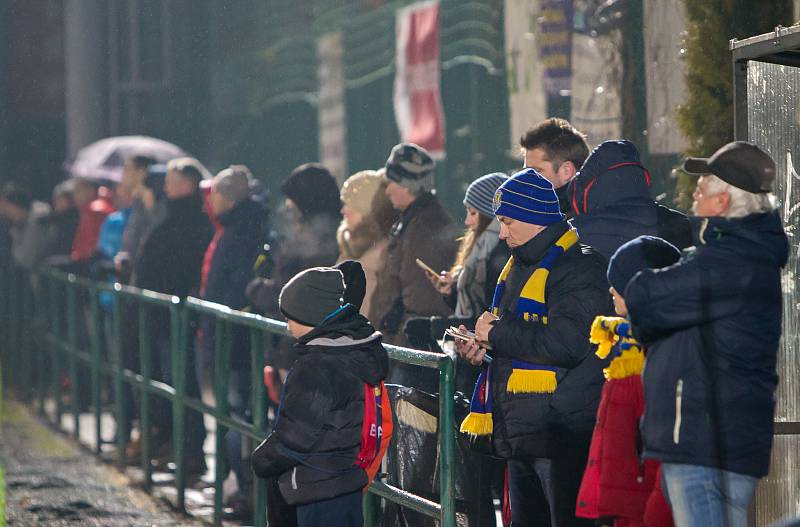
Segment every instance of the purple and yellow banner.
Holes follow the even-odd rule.
[[[544,67],[544,90],[549,95],[567,95],[571,88],[571,59],[573,16],[573,0],[540,0],[539,25],[539,32],[537,40],[541,60]]]

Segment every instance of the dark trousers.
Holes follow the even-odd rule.
[[[185,419],[185,439],[187,459],[199,458],[204,459],[202,447],[206,436],[206,432],[202,414],[193,410],[187,409]],[[169,334],[155,337],[155,363],[158,364],[157,380],[173,385],[172,358]],[[154,397],[153,422],[159,431],[159,439],[164,442],[172,442],[172,402],[162,397]],[[200,391],[194,371],[195,372],[194,358],[195,354],[193,349],[188,349],[186,360],[186,369],[179,374],[186,376],[185,388],[187,396],[200,399]]]
[[[124,302],[120,302],[121,316],[125,323],[121,324],[120,347],[122,366],[135,372],[140,372],[138,318],[133,311]],[[139,416],[139,409],[135,403],[133,386],[129,383],[123,381],[121,397],[124,408],[125,422],[117,423],[117,434],[121,434],[127,443],[130,438],[133,420]],[[104,315],[104,326],[106,333],[106,343],[107,361],[111,364],[113,355],[113,344],[115,337],[113,323],[113,310]],[[109,393],[115,394],[113,390]]]
[[[557,527],[590,527],[594,525],[593,520],[577,518],[575,514],[577,497],[588,457],[589,448],[592,432],[575,432],[567,430],[557,430],[554,432],[558,448],[557,455],[550,459],[533,459],[527,460],[513,459],[508,461],[509,479],[509,494],[511,505],[512,527],[544,526]]]
[[[540,458],[527,460],[511,459],[507,461],[508,471],[509,495],[511,510],[512,527],[551,527],[551,509],[550,505],[551,479],[550,475],[552,463],[549,459]]]
[[[225,435],[225,449],[223,453],[223,460],[235,475],[239,493],[247,495],[251,491],[252,475],[248,460],[253,447],[250,441],[246,439],[238,431],[228,430]],[[228,395],[229,407],[231,415],[245,421],[251,421],[251,388],[250,369],[245,370],[236,368],[230,371]]]
[[[296,506],[297,512],[298,527],[363,527],[362,492],[358,491],[353,493],[322,501]]]
[[[575,517],[577,497],[587,461],[592,434],[591,432],[575,432],[567,430],[557,430],[555,434],[558,447],[558,455],[554,457],[552,461],[551,478],[553,490],[553,505],[555,521],[555,527],[590,527],[594,525],[594,520],[579,518]]]

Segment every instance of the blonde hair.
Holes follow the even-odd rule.
[[[482,214],[478,214],[479,219],[477,229],[474,231],[467,229],[464,234],[459,240],[460,244],[455,261],[450,271],[450,275],[455,275],[463,268],[466,261],[473,249],[478,239],[488,227],[494,219]]]

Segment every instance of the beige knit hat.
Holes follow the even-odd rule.
[[[343,203],[364,216],[366,216],[373,212],[373,201],[377,193],[382,191],[384,184],[384,180],[377,171],[371,170],[365,170],[357,173],[348,178],[344,183],[341,190],[341,199]]]

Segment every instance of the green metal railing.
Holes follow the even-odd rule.
[[[104,379],[111,380],[114,418],[117,424],[115,462],[122,468],[126,462],[126,447],[130,439],[121,424],[129,422],[125,400],[126,384],[139,393],[139,426],[144,487],[151,488],[153,471],[151,464],[152,435],[150,402],[156,396],[172,402],[175,471],[176,507],[185,512],[186,464],[186,411],[197,411],[216,419],[214,520],[218,525],[222,518],[222,484],[227,475],[222,459],[224,430],[237,431],[245,437],[261,442],[268,434],[265,390],[262,379],[265,334],[286,335],[285,323],[194,298],[180,298],[118,284],[97,282],[50,270],[32,274],[9,267],[2,274],[3,301],[0,307],[5,324],[3,352],[3,373],[22,398],[35,403],[42,416],[61,429],[63,414],[71,414],[73,436],[80,438],[82,389],[88,374],[96,453],[102,453],[102,390]],[[441,461],[439,504],[375,479],[364,499],[365,526],[379,526],[381,498],[439,520],[442,527],[455,527],[455,490],[454,363],[448,356],[386,345],[391,361],[436,369],[439,373],[439,416],[438,443]],[[211,316],[215,324],[214,377],[215,406],[186,394],[187,364],[193,319]],[[227,394],[233,328],[249,332],[250,346],[253,423],[230,416]],[[151,325],[159,317],[168,317],[172,384],[155,381],[150,346]],[[132,305],[138,327],[139,372],[125,366],[123,347],[125,316]],[[254,484],[254,526],[266,526],[266,484],[258,478]],[[69,379],[69,408],[64,405],[61,381],[65,373]],[[110,333],[110,346],[104,345],[105,335]]]

